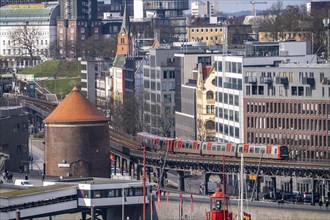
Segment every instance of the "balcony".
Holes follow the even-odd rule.
[[[272,84],[273,82],[273,81],[272,77],[260,77],[260,84]]]
[[[289,84],[288,77],[276,77],[276,84],[280,84],[287,85]]]
[[[245,76],[245,83],[256,84],[257,82],[257,77],[253,76]]]
[[[303,77],[302,80],[302,84],[306,85],[310,85],[311,86],[315,85],[315,78],[311,77]]]

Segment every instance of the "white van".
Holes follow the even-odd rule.
[[[30,187],[33,187],[33,184],[28,180],[20,179],[16,179],[14,185],[19,186],[28,187],[26,188]]]

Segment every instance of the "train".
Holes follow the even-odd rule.
[[[175,138],[171,138],[163,137],[155,135],[145,132],[139,132],[136,137],[137,141],[142,145],[140,146],[146,146],[148,150],[161,151],[167,151],[173,154],[193,154],[203,156],[215,156],[236,157],[240,157],[240,154],[243,153],[244,157],[251,158],[260,158],[261,156],[265,159],[284,160],[289,160],[289,151],[287,146],[281,145],[264,145],[260,144],[228,143],[223,143],[192,140],[186,140]]]

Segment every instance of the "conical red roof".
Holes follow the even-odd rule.
[[[107,121],[109,121],[100,110],[99,110],[82,95],[75,86],[70,93],[66,97],[56,108],[44,121],[44,123],[56,123],[84,122]]]

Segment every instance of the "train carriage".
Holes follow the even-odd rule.
[[[141,132],[137,134],[137,141],[145,145],[146,143],[147,149],[158,151],[167,151],[171,153],[186,154],[196,154],[208,156],[217,156],[236,157],[243,153],[244,157],[251,158],[260,158],[261,156],[266,159],[285,160],[289,158],[289,154],[287,146],[275,145],[268,145],[242,144],[227,143],[207,142],[195,141],[178,139],[162,137],[154,135],[145,132]]]
[[[195,141],[185,140],[177,139],[174,146],[174,152],[176,153],[193,154],[200,154],[200,143],[199,141]]]
[[[232,148],[232,147],[236,145],[229,143],[224,143],[208,142],[211,143],[211,147],[207,147],[204,149],[203,147],[202,154],[202,155],[223,156],[235,157],[235,150],[233,153]]]

